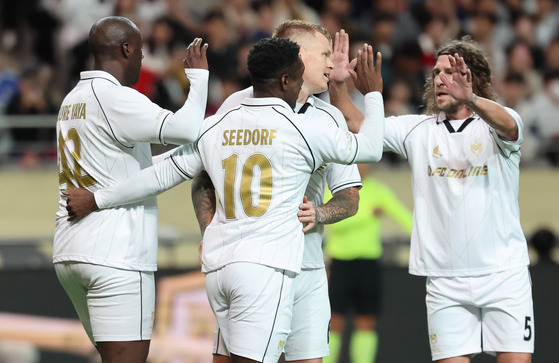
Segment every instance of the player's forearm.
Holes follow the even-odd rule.
[[[384,131],[384,111],[383,98],[381,92],[370,92],[365,95],[365,119],[359,133],[355,135],[358,142],[358,148],[355,162],[360,163],[367,163],[376,162],[382,159]]]
[[[364,115],[352,102],[345,82],[337,82],[331,81],[329,85],[329,89],[330,103],[338,108],[344,116],[349,130],[354,133],[358,133],[364,120]]]
[[[495,102],[485,98],[479,97],[474,94],[472,101],[465,102],[466,106],[475,112],[505,140],[516,141],[519,135],[518,125],[512,116],[508,113],[504,107]]]
[[[316,223],[329,224],[335,223],[352,216],[355,215],[358,209],[359,197],[359,187],[351,187],[340,191],[333,194],[332,198],[325,204],[315,207],[316,217]]]
[[[186,102],[176,113],[169,115],[162,130],[161,138],[165,143],[178,144],[187,144],[195,141],[198,137],[200,128],[204,119],[207,101],[208,91],[208,80],[209,74],[207,70],[203,69],[184,69],[190,82],[190,90]]]
[[[202,236],[203,236],[207,227],[212,220],[216,210],[216,200],[214,187],[208,174],[204,171],[202,171],[193,179],[191,187],[191,193],[192,201],[196,217],[197,218]]]
[[[95,201],[99,209],[103,209],[125,205],[141,201],[149,197],[157,195],[179,184],[185,180],[172,166],[170,158],[165,161],[143,170],[131,177],[116,185],[99,190],[94,193]]]

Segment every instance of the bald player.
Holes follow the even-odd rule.
[[[116,184],[153,164],[150,143],[167,144],[188,144],[196,139],[205,113],[208,77],[206,54],[207,44],[202,47],[200,38],[196,38],[188,47],[183,61],[186,75],[191,85],[189,96],[183,107],[174,113],[153,103],[145,96],[129,87],[138,81],[142,60],[142,37],[137,26],[125,17],[106,17],[96,22],[90,30],[89,44],[94,60],[94,70],[82,72],[79,83],[63,100],[57,120],[59,187],[59,208],[57,213],[53,252],[53,262],[60,282],[68,294],[91,341],[100,353],[103,362],[136,363],[146,361],[152,334],[155,299],[154,273],[157,259],[157,207],[155,198],[149,198],[124,208],[109,209],[77,222],[69,222],[65,196],[61,191],[81,187],[93,191]]]

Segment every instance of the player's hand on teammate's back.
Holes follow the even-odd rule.
[[[208,44],[206,43],[202,45],[202,38],[195,38],[186,49],[186,55],[183,59],[184,68],[191,68],[208,69],[208,64],[206,55]]]
[[[61,192],[67,197],[67,205],[66,209],[68,212],[68,221],[76,221],[99,209],[98,208],[93,193],[86,189],[79,188]]]
[[[356,71],[348,70],[355,84],[355,86],[362,94],[366,94],[370,92],[377,91],[382,92],[383,88],[383,82],[381,73],[382,59],[380,52],[376,52],[376,55],[373,55],[373,47],[365,43],[362,50],[359,51],[357,55]]]
[[[316,211],[312,202],[307,200],[307,196],[304,196],[303,203],[299,205],[298,220],[304,224],[303,232],[307,232],[315,226],[316,222]]]

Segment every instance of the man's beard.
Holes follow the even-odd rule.
[[[445,114],[449,114],[452,115],[457,113],[463,105],[463,103],[455,100],[454,100],[450,102],[443,108],[437,107],[439,110],[445,112]]]

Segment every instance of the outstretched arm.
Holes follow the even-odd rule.
[[[74,189],[62,192],[67,196],[67,202],[68,220],[73,221],[84,217],[95,210],[116,207],[141,201],[148,197],[157,195],[181,183],[187,179],[184,173],[180,173],[175,167],[176,160],[172,160],[174,156],[143,170],[127,179],[117,184],[98,190],[94,194],[84,189]],[[193,174],[201,169],[201,163],[198,157],[192,150],[192,148],[187,147],[179,151],[183,153],[177,152],[176,158],[184,158],[185,162],[193,172]]]
[[[357,59],[349,60],[349,36],[342,28],[335,36],[332,55],[331,59],[334,64],[334,69],[330,75],[329,89],[330,103],[340,109],[346,120],[349,130],[354,133],[358,132],[364,119],[363,113],[355,106],[351,100],[346,82],[351,78],[350,71],[354,69],[356,65]]]
[[[475,95],[472,88],[472,76],[471,71],[466,64],[463,58],[456,53],[454,56],[448,56],[452,70],[452,81],[445,74],[441,74],[441,80],[448,89],[451,96],[457,100],[461,101],[469,108],[476,113],[490,126],[494,129],[499,136],[505,140],[514,141],[518,139],[519,131],[517,123],[504,107],[491,100]]]

